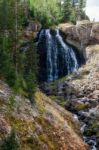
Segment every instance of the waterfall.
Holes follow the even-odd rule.
[[[52,58],[53,52],[53,46],[52,48],[53,44],[53,41],[51,33],[50,35],[50,31],[51,30],[47,29],[45,35],[46,33],[46,38],[47,52],[47,63],[46,61],[47,65],[47,80],[49,81],[53,81],[53,62]]]
[[[75,72],[79,68],[79,64],[74,50],[72,47],[65,42],[64,41],[61,35],[59,30],[58,29],[56,30],[45,29],[41,30],[41,31],[39,35],[38,46],[38,47],[40,54],[42,50],[41,64],[40,62],[41,68],[41,76],[43,73],[43,77],[42,75],[41,80],[51,82],[49,81],[53,81],[65,75]],[[42,64],[42,60],[44,65],[41,65]]]
[[[57,32],[56,37],[59,41],[61,45],[62,52],[64,57],[63,60],[64,58],[65,63],[67,66],[67,73],[69,74],[75,71],[77,71],[78,67],[78,64],[76,56],[72,48],[73,47],[68,46],[63,40],[59,33],[59,31],[57,28],[56,32],[56,34]]]

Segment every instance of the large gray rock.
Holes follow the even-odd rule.
[[[95,23],[88,21],[80,21],[82,22],[78,22],[76,25],[70,24],[60,24],[59,27],[60,30],[63,31],[66,36],[66,41],[78,48],[78,49],[83,50],[86,46],[91,44],[91,43],[95,44],[93,43],[99,43],[99,23]]]
[[[99,43],[99,23],[95,24],[94,24],[92,28],[91,35],[92,41],[94,38],[95,41]]]

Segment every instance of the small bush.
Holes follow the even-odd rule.
[[[33,72],[29,72],[29,73],[26,79],[27,87],[28,97],[32,103],[33,94],[35,93],[35,91],[37,86],[37,82],[35,74]]]
[[[11,133],[10,134],[4,141],[0,149],[1,150],[18,150],[20,146],[19,145],[18,139],[17,138],[15,129],[12,129]]]
[[[15,96],[13,95],[11,95],[9,99],[9,106],[10,110],[13,110],[16,104]]]

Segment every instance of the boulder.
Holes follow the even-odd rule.
[[[85,21],[76,22],[78,23],[76,25],[70,24],[61,24],[59,25],[59,29],[64,33],[66,37],[66,41],[79,49],[82,50],[88,45],[92,43],[99,43],[99,23],[96,23],[88,21],[85,20]]]
[[[91,36],[92,40],[96,40],[94,41],[99,42],[99,23],[95,24],[93,24],[92,31],[91,32]]]

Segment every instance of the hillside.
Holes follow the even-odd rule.
[[[39,150],[45,149],[52,150],[70,150],[68,149],[77,150],[81,149],[83,150],[87,150],[88,146],[82,141],[82,137],[81,135],[78,121],[73,117],[73,115],[58,105],[38,90],[35,94],[35,99],[34,104],[31,104],[29,100],[23,97],[19,96],[17,96],[13,97],[12,92],[8,85],[6,84],[2,81],[0,81],[0,143],[6,138],[10,136],[8,136],[13,128],[16,130],[17,141],[18,140],[20,144],[20,150],[34,150],[32,149]],[[12,141],[12,148],[13,146],[13,142],[14,138]]]

